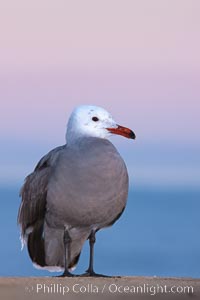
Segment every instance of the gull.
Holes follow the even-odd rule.
[[[126,206],[128,193],[128,175],[126,165],[115,147],[108,139],[111,135],[119,135],[135,140],[135,135],[133,131],[116,123],[109,112],[99,106],[81,105],[74,109],[69,119],[66,134],[66,144],[53,149],[41,159],[31,174],[27,176],[21,190],[20,195],[22,199],[18,214],[18,224],[20,224],[22,245],[27,244],[29,255],[35,267],[57,272],[63,272],[62,276],[76,276],[71,273],[76,268],[85,241],[89,239],[90,253],[89,266],[84,276],[104,276],[94,272],[94,246],[96,239],[95,235],[98,230],[108,227],[114,224],[122,214]]]

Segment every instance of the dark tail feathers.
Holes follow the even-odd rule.
[[[46,265],[45,262],[44,240],[43,237],[43,225],[44,225],[42,221],[38,221],[34,226],[34,227],[33,231],[29,234],[28,239],[28,243],[27,243],[29,255],[33,262],[43,267]]]

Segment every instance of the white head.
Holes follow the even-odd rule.
[[[88,105],[81,105],[76,108],[72,113],[69,119],[67,127],[66,138],[67,142],[71,143],[81,137],[94,137],[106,139],[113,134],[119,134],[125,136],[129,138],[135,138],[134,133],[129,129],[118,125],[107,111],[101,107]]]

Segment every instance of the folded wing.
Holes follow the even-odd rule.
[[[52,173],[52,168],[56,162],[60,152],[64,149],[65,146],[61,146],[56,148],[51,151],[40,160],[35,169],[34,172],[27,176],[24,184],[21,189],[20,194],[22,199],[18,214],[18,223],[21,228],[21,234],[22,246],[27,243],[30,256],[32,260],[40,265],[44,265],[45,263],[44,247],[43,232],[44,219],[46,208],[46,200],[48,188],[48,183]]]

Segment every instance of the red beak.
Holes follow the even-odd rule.
[[[131,130],[128,128],[118,125],[117,126],[116,128],[107,128],[108,131],[114,134],[121,135],[127,138],[131,139],[135,139],[136,137],[135,133]]]

